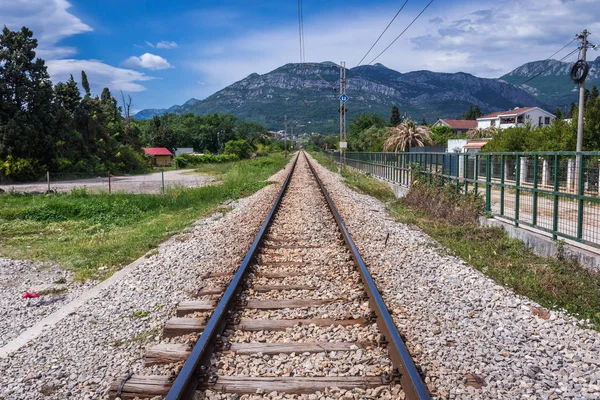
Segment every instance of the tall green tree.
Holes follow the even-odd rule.
[[[464,120],[475,120],[480,117],[484,115],[478,104],[474,106],[472,104],[467,111],[462,116]]]
[[[91,95],[90,87],[86,73],[82,69],[81,74],[81,84],[85,92],[86,97]]]
[[[554,112],[555,117],[556,115],[556,119],[560,120],[564,119],[564,115],[561,109],[562,108],[557,107],[555,111]]]
[[[33,32],[25,27],[18,31],[11,31],[5,26],[0,37],[0,157],[11,157],[36,159],[43,163],[48,163],[52,157],[51,150],[53,141],[53,88],[43,60],[36,57],[37,40],[33,38]]]
[[[397,105],[393,105],[391,110],[390,123],[391,126],[397,126],[399,123],[400,125],[401,119],[399,109]]]
[[[363,113],[355,116],[349,126],[347,139],[350,150],[360,151],[363,147],[362,143],[364,139],[362,138],[363,132],[372,127],[382,128],[386,125],[386,121],[374,113]]]

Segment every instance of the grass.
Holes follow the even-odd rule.
[[[266,157],[213,166],[203,165],[198,171],[219,171],[222,180],[221,184],[192,189],[180,188],[169,189],[165,195],[156,194],[90,193],[80,189],[68,194],[46,195],[22,195],[7,193],[0,197],[0,254],[7,258],[58,262],[62,267],[75,270],[78,280],[93,278],[104,279],[124,265],[150,251],[167,238],[181,231],[197,219],[214,212],[223,201],[247,196],[270,184],[266,179],[285,166],[288,160],[281,154],[272,154]],[[110,267],[103,270],[97,270],[102,266]]]
[[[347,185],[379,199],[387,204],[389,212],[399,222],[416,226],[441,244],[453,254],[467,261],[470,265],[501,284],[510,288],[519,294],[525,296],[550,309],[563,309],[580,320],[586,320],[585,325],[600,331],[600,274],[592,273],[573,261],[539,256],[534,253],[522,242],[516,239],[511,239],[502,228],[480,226],[474,223],[454,223],[451,218],[434,217],[416,206],[407,206],[404,201],[396,199],[387,185],[365,174],[349,170],[342,174]],[[323,165],[337,173],[337,165],[319,153],[314,157]],[[428,200],[424,199],[421,203],[425,204]],[[413,199],[412,204],[419,203]],[[360,175],[355,179],[354,174]]]

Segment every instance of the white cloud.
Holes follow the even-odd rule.
[[[155,46],[150,42],[149,41],[145,41],[145,44],[149,47],[154,48]]]
[[[85,60],[64,59],[60,60],[51,60],[46,63],[48,70],[53,82],[66,81],[71,73],[78,82],[82,70],[86,71],[93,93],[100,93],[103,87],[107,87],[112,90],[122,90],[125,92],[140,92],[147,89],[137,82],[140,82],[155,79],[140,72],[128,69],[114,67],[95,60]]]
[[[127,67],[136,68],[142,68],[154,70],[159,70],[171,68],[174,68],[166,59],[160,56],[149,53],[145,53],[139,57],[136,56],[132,56],[127,59],[123,61],[122,65]]]
[[[600,32],[600,8],[595,0],[531,0],[525,3],[512,0],[477,1],[434,3],[412,27],[388,50],[376,61],[402,72],[425,69],[441,72],[466,72],[485,77],[498,77],[527,62],[546,58],[572,39],[574,35],[585,27],[594,32]],[[202,42],[198,47],[197,61],[187,64],[200,72],[199,80],[212,83],[200,88],[198,95],[205,96],[253,73],[266,73],[286,63],[299,61],[298,30],[292,26],[283,26],[262,29],[254,32],[244,32],[236,38]],[[370,8],[370,10],[348,8],[344,21],[332,20],[329,15],[305,19],[305,44],[307,61],[347,61],[347,67],[354,67],[388,23],[395,6]],[[412,20],[421,9],[417,7],[402,12],[364,62],[368,63],[384,49]],[[568,54],[567,50],[558,57]]]
[[[177,43],[173,41],[161,41],[156,44],[156,48],[161,49],[172,49],[178,47]]]
[[[77,50],[71,47],[56,45],[61,40],[70,36],[92,31],[93,29],[68,11],[72,4],[65,0],[12,0],[8,1],[0,0],[0,7],[1,23],[13,30],[26,26],[33,31],[34,37],[38,38],[39,46],[36,52],[41,58],[50,58],[67,57],[76,54]]]

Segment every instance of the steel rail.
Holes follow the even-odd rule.
[[[190,355],[184,364],[167,395],[165,400],[188,400],[193,398],[201,378],[206,378],[202,375],[207,373],[218,336],[224,331],[237,297],[241,290],[250,265],[258,249],[263,237],[275,214],[282,198],[287,189],[298,160],[299,153],[294,160],[290,171],[276,199],[252,244],[214,311],[197,341]]]
[[[377,324],[387,342],[387,348],[394,367],[398,368],[400,375],[400,382],[408,400],[421,400],[430,399],[429,393],[391,316],[378,290],[376,285],[367,268],[330,195],[315,170],[305,153],[302,152],[314,176],[317,181],[347,245],[351,251],[354,260],[359,270],[363,284],[368,295],[370,307],[377,315]]]

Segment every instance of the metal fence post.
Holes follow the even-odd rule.
[[[515,226],[519,226],[519,200],[521,180],[520,178],[521,174],[520,161],[520,155],[516,154],[516,174],[515,181],[516,179],[515,196],[515,211],[514,220]]]
[[[108,189],[110,195],[111,193],[111,175],[109,171],[108,176]]]
[[[584,169],[583,171],[584,163],[584,155],[579,154],[578,161],[579,161],[578,170],[578,194],[577,201],[578,205],[577,220],[577,239],[582,239],[583,227],[583,214],[584,202],[583,198],[584,190]]]
[[[467,154],[468,153],[463,153],[458,156],[463,158],[463,169],[464,189],[464,193],[467,194],[468,192],[468,168],[469,158]]]
[[[479,178],[479,155],[475,153],[474,175],[474,192],[476,196],[478,194]]]
[[[505,185],[505,162],[506,162],[504,154],[503,153],[500,157],[501,170],[500,183],[501,183],[500,188],[500,215],[503,216],[504,214],[504,207]]]
[[[552,236],[553,240],[557,240],[558,223],[559,201],[558,191],[559,187],[559,175],[558,171],[559,167],[559,155],[555,153],[554,158],[554,182],[553,189],[554,193],[553,212],[553,225]]]
[[[486,158],[486,192],[485,211],[489,213],[491,210],[491,155],[487,153]]]
[[[532,221],[532,225],[537,226],[537,219],[538,197],[538,170],[539,164],[537,155],[534,155],[533,166],[534,171],[533,182],[533,200]]]
[[[161,191],[163,195],[165,192],[164,175],[164,171],[161,170]]]
[[[49,171],[47,171],[46,177],[47,179],[47,183],[48,191],[49,193],[51,189],[50,180],[50,175]]]

